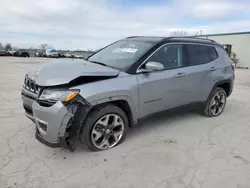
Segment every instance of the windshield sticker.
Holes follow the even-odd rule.
[[[124,52],[133,53],[137,52],[138,49],[134,48],[118,48],[116,49],[115,49],[111,52],[115,53]]]
[[[121,52],[122,49],[121,48],[117,48],[113,50],[112,53],[117,53]]]
[[[139,49],[131,48],[123,48],[122,51],[125,52],[134,53]]]

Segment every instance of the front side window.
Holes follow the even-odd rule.
[[[163,46],[159,49],[149,58],[147,62],[158,62],[164,65],[164,69],[169,69],[178,68],[183,66],[183,56],[182,49],[183,49],[181,44],[171,44]]]
[[[133,64],[141,57],[151,48],[156,44],[153,42],[136,41],[130,40],[121,40],[119,41],[114,43],[98,52],[89,58],[88,57],[88,61],[94,62],[98,62],[114,68],[122,69],[132,65]]]
[[[198,65],[204,64],[209,62],[210,60],[209,54],[208,47],[204,45],[192,44],[187,44],[186,47],[186,49],[188,57],[188,64],[189,66]]]

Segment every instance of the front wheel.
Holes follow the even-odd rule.
[[[82,142],[86,145],[87,148],[93,151],[106,150],[114,147],[121,143],[124,139],[125,138],[128,126],[128,119],[126,113],[115,105],[109,105],[101,107],[100,107],[90,113],[86,120],[84,125],[80,134],[80,138]]]
[[[227,95],[224,89],[219,87],[212,92],[207,101],[205,105],[204,111],[204,115],[208,117],[215,117],[220,115],[223,111],[225,107],[227,98]]]

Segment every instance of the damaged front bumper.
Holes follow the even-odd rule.
[[[45,107],[41,106],[36,102],[35,101],[32,105],[32,109],[34,117],[34,121],[36,125],[36,132],[38,138],[40,137],[39,141],[44,140],[46,141],[42,143],[51,143],[45,145],[55,145],[55,146],[60,143],[61,139],[64,139],[66,131],[66,129],[70,120],[73,116],[73,114],[69,112],[68,111],[66,107],[59,101],[53,105],[50,107]]]
[[[79,96],[68,104],[63,104],[60,100],[51,106],[47,107],[42,106],[36,101],[32,101],[32,105],[29,98],[28,98],[23,95],[22,97],[24,105],[25,111],[26,116],[32,120],[36,125],[36,139],[42,143],[48,146],[53,148],[58,147],[62,147],[67,148],[74,152],[75,148],[75,141],[83,123],[91,107],[81,96]]]

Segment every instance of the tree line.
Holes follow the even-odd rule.
[[[4,46],[1,42],[0,44],[0,50],[2,50],[11,51],[13,48],[11,44],[12,43],[6,43]]]
[[[4,46],[1,42],[0,45],[0,50],[3,50],[10,51],[14,49],[11,43],[6,43]],[[42,44],[38,46],[38,49],[43,50],[47,49],[48,48],[53,48],[47,44]]]
[[[44,51],[47,49],[52,49],[53,47],[45,43],[38,45],[37,48],[27,48],[29,49],[33,49],[37,50]],[[13,47],[11,43],[6,43],[4,46],[1,42],[0,44],[0,50],[10,51],[15,49],[17,49]],[[84,51],[88,52],[92,52],[95,50],[91,49],[89,49]],[[78,50],[81,51],[83,50]]]
[[[184,36],[188,36],[188,32],[184,30],[175,30],[177,31],[174,31],[169,35],[173,37]],[[11,43],[6,43],[4,46],[1,42],[0,44],[0,50],[4,50],[9,51],[13,50],[13,47]],[[39,45],[37,49],[44,51],[44,50],[52,48],[52,47],[45,43],[40,45]],[[94,51],[92,50],[86,50],[89,51]]]

